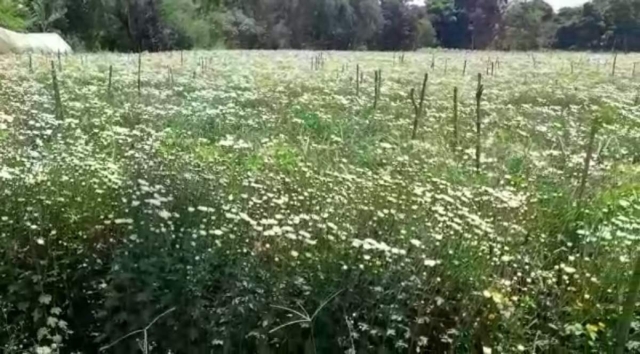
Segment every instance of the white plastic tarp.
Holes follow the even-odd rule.
[[[2,28],[0,28],[0,54],[13,53],[26,53],[30,52],[41,53],[71,53],[72,51],[71,47],[56,33],[29,33],[27,34],[19,33]]]

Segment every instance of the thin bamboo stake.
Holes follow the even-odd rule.
[[[142,54],[140,51],[138,58],[138,64],[137,83],[138,97],[141,97],[141,58]]]
[[[414,107],[414,111],[415,113],[413,125],[412,135],[411,140],[415,140],[417,136],[417,130],[419,121],[423,114],[423,109],[424,101],[426,93],[426,87],[428,79],[428,73],[425,73],[422,85],[419,104],[416,104],[414,94],[414,89],[412,89],[410,94],[412,103]]]
[[[357,64],[356,69],[356,96],[359,96],[360,82],[360,71],[359,64]]]
[[[581,204],[587,182],[591,163],[592,163],[593,155],[595,144],[596,137],[600,127],[600,121],[598,118],[594,118],[590,132],[588,141],[586,149],[586,154],[581,175],[580,183],[578,189],[576,193],[576,200]]]
[[[453,142],[452,144],[454,152],[456,151],[458,142],[458,88],[454,86],[453,93]]]
[[[109,100],[111,99],[112,85],[112,77],[113,67],[111,64],[109,68],[108,81],[107,96]]]
[[[375,110],[377,106],[378,94],[378,83],[379,79],[378,75],[378,71],[377,69],[374,73],[374,98],[373,109]]]
[[[476,173],[480,173],[481,148],[481,112],[480,110],[482,94],[483,94],[484,88],[482,84],[482,76],[479,72],[478,77],[478,81],[476,95],[476,140],[475,163]]]
[[[52,81],[54,93],[55,107],[55,114],[57,119],[62,120],[64,119],[63,112],[61,97],[60,92],[59,85],[56,73],[55,65],[53,61],[51,61],[51,67]]]

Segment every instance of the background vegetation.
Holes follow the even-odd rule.
[[[89,0],[0,0],[0,26],[18,30],[61,32],[77,49],[131,51],[155,51],[175,49],[226,47],[230,48],[267,49],[407,50],[435,46],[470,49],[504,49],[533,50],[543,48],[582,50],[620,50],[631,51],[640,49],[640,0],[594,0],[580,7],[560,9],[557,13],[542,0],[435,0],[424,3],[404,0]]]

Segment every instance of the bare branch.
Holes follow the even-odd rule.
[[[156,322],[162,317],[176,309],[176,307],[172,307],[174,308],[171,308],[159,315],[150,322],[147,326],[143,328],[129,333],[123,336],[111,343],[105,346],[99,348],[100,352],[110,348],[123,340],[136,334],[145,332]]]

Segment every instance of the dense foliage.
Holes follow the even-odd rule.
[[[431,0],[427,2],[402,0],[117,0],[0,0],[0,26],[21,30],[61,32],[77,50],[157,51],[173,49],[226,47],[230,48],[271,49],[406,50],[437,46],[453,48],[532,50],[542,48],[609,50],[640,50],[640,0],[594,0],[580,7],[560,9],[557,13],[543,0]]]
[[[132,331],[148,326],[146,342],[154,353],[428,353],[609,352],[638,244],[640,228],[640,111],[637,78],[630,77],[638,56],[617,55],[615,77],[611,55],[435,52],[394,54],[239,51],[142,54],[138,75],[138,55],[77,55],[55,59],[57,85],[53,83],[49,56],[0,56],[0,345],[4,353],[94,353]],[[108,348],[106,352],[133,353],[145,337],[139,332]],[[640,323],[635,316],[628,348],[637,353],[640,347]],[[410,87],[421,93],[424,72],[429,72],[424,99],[408,97]],[[482,93],[477,95],[477,72],[484,72]],[[458,88],[457,112],[451,99],[454,87]]]

